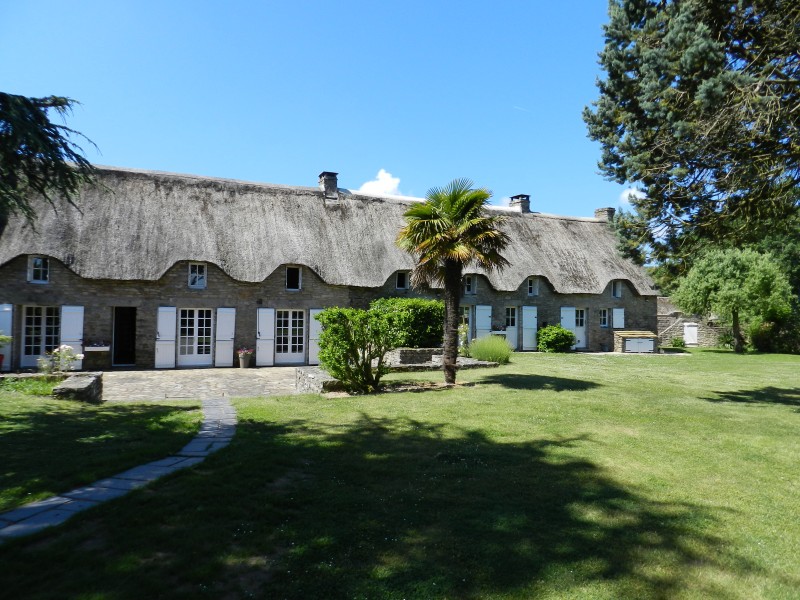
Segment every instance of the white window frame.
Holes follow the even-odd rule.
[[[581,309],[575,308],[575,327],[586,327],[586,309]]]
[[[599,310],[599,326],[602,328],[609,328],[609,309],[604,308]]]
[[[475,295],[477,292],[477,278],[473,275],[464,275],[464,295]]]
[[[285,273],[285,289],[288,291],[300,291],[302,288],[302,268],[298,266],[287,266]],[[297,287],[289,287],[289,276],[290,270],[296,270],[298,275],[297,280]]]
[[[516,327],[517,323],[517,307],[506,307],[505,312],[505,325],[508,329],[508,327]]]
[[[399,290],[408,290],[410,286],[410,275],[408,271],[399,271],[396,273],[395,288]],[[404,285],[400,285],[400,279],[401,275],[405,277],[405,281]]]
[[[196,262],[190,262],[188,266],[188,287],[191,289],[206,289],[207,285],[207,276],[208,272],[206,263]]]
[[[28,282],[38,284],[49,284],[49,258],[41,255],[30,255],[28,258],[28,267],[27,278]],[[33,264],[38,260],[42,261],[42,266],[37,267]]]
[[[619,299],[622,298],[623,290],[623,284],[622,280],[612,280],[612,297]]]
[[[527,281],[527,295],[532,297],[539,295],[539,277],[529,277]]]

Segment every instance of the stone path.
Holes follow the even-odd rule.
[[[204,420],[199,432],[182,450],[172,456],[135,467],[113,476],[44,500],[28,504],[0,515],[0,543],[8,539],[27,535],[64,522],[77,513],[109,500],[126,494],[132,490],[145,485],[163,476],[202,462],[207,456],[229,444],[235,433],[237,419],[235,410],[226,398],[215,398],[202,401]]]

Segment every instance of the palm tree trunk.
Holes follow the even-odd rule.
[[[443,368],[445,383],[449,385],[455,384],[456,378],[458,347],[458,330],[460,318],[459,310],[460,306],[462,270],[462,265],[455,261],[445,261],[444,285],[445,317],[443,352]]]
[[[732,329],[734,349],[735,352],[740,354],[744,352],[744,340],[740,328],[739,316],[737,310],[733,310],[732,315]]]

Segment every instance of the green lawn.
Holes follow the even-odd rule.
[[[5,511],[23,504],[54,495],[114,474],[139,464],[164,457],[177,451],[197,433],[202,416],[198,403],[90,405],[83,403],[29,395],[16,389],[30,391],[31,385],[20,386],[10,382],[0,388],[0,511]]]
[[[466,385],[452,390],[345,398],[304,396],[238,400],[239,428],[233,443],[200,465],[82,515],[58,529],[0,547],[0,589],[14,598],[237,598],[797,598],[800,585],[800,357],[696,352],[674,356],[515,355],[510,366],[459,373]],[[440,375],[406,374],[389,379],[425,379]]]

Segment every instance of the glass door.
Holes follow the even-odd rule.
[[[58,347],[60,338],[60,311],[58,306],[41,307],[37,306],[26,306],[24,310],[23,337],[21,364],[22,368],[35,368],[39,358]]]
[[[275,364],[282,364],[305,363],[305,310],[278,309],[276,313]]]
[[[180,308],[179,312],[178,333],[178,366],[200,366],[211,365],[213,360],[212,317],[212,309],[192,308]]]

